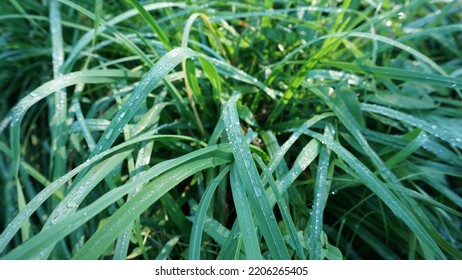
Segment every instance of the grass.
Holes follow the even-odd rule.
[[[462,51],[462,4],[458,1],[327,1],[254,1],[193,1],[179,2],[131,1],[8,1],[0,2],[0,78],[3,101],[0,105],[0,208],[0,259],[462,259]]]

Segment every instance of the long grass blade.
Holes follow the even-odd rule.
[[[188,259],[193,260],[199,260],[201,255],[201,250],[202,232],[203,232],[207,217],[207,211],[210,205],[213,195],[219,184],[227,174],[231,167],[227,166],[215,177],[207,188],[200,202],[196,213],[193,222],[192,230],[190,238],[190,242]]]
[[[139,2],[132,0],[124,0],[127,2],[135,8],[143,18],[150,26],[159,39],[163,44],[167,50],[171,50],[172,46],[168,37],[163,30],[159,25],[157,22],[151,15]]]
[[[382,77],[404,81],[409,81],[447,88],[460,89],[462,88],[462,80],[458,78],[427,73],[423,73],[415,71],[399,69],[390,67],[375,66],[362,64],[336,61],[322,61],[319,66],[334,67],[344,70],[360,73],[374,75],[378,77]]]
[[[253,260],[262,260],[261,251],[259,245],[260,244],[259,239],[250,206],[249,199],[246,194],[245,187],[242,182],[238,172],[237,173],[235,163],[231,167],[230,177],[231,179],[231,186],[233,197],[234,202],[236,209],[237,217],[237,221],[239,225],[240,232],[239,235],[242,239],[244,246],[247,258]]]
[[[330,188],[331,180],[330,178],[333,174],[333,166],[331,162],[331,153],[324,145],[320,149],[320,154],[318,162],[314,192],[313,208],[309,227],[310,229],[310,245],[309,243],[310,250],[309,259],[314,260],[321,260],[322,248],[321,236],[323,227],[323,216]],[[332,142],[335,133],[334,128],[329,124],[325,129],[324,136]]]
[[[295,249],[300,259],[305,260],[305,255],[302,244],[298,236],[298,232],[290,214],[289,209],[286,203],[280,193],[277,186],[268,169],[260,157],[256,156],[256,160],[258,164],[263,171],[264,176],[266,177],[275,196],[278,206],[283,218],[284,223],[289,233],[291,239],[295,247]]]
[[[218,148],[224,146],[215,146],[194,152],[182,157],[181,160],[168,162],[158,165],[152,168],[136,181],[115,189],[105,194],[98,200],[85,208],[70,215],[65,221],[61,220],[56,223],[32,238],[28,242],[12,251],[3,258],[6,259],[18,259],[31,258],[35,256],[40,252],[51,242],[55,242],[59,240],[70,233],[104,209],[125,195],[138,185],[155,177],[157,177],[143,188],[134,198],[130,200],[113,215],[111,217],[104,227],[100,228],[84,246],[74,257],[77,259],[84,258],[95,259],[99,257],[112,243],[127,225],[133,222],[139,214],[147,207],[159,199],[162,195],[184,179],[201,170],[225,163],[230,161],[230,151],[227,153],[222,151],[216,152]],[[208,154],[212,156],[201,159],[201,156]],[[174,174],[180,177],[172,176]]]
[[[256,216],[258,226],[267,243],[273,259],[289,259],[287,248],[283,240],[282,235],[277,225],[273,211],[265,194],[265,190],[262,183],[249,149],[247,145],[244,137],[241,132],[237,113],[236,102],[240,95],[234,95],[223,108],[223,116],[226,127],[225,127],[235,160],[239,176],[246,189],[248,195],[252,205],[253,212]]]
[[[393,213],[403,221],[415,234],[419,239],[438,255],[438,257],[445,259],[445,255],[438,246],[435,241],[423,227],[419,221],[413,216],[403,204],[370,170],[348,151],[334,141],[330,140],[322,135],[307,129],[306,133],[322,142],[330,149],[347,162],[347,163],[366,184],[366,186],[372,190],[390,209]]]
[[[424,120],[418,118],[392,109],[377,105],[373,104],[362,104],[361,107],[364,111],[380,114],[403,122],[409,125],[420,128],[432,135],[443,140],[447,142],[452,146],[457,147],[462,149],[462,133],[457,131],[450,131],[443,127],[432,124]]]

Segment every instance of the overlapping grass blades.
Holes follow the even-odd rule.
[[[324,211],[330,189],[331,180],[333,173],[333,165],[331,162],[331,151],[325,146],[320,148],[319,162],[316,175],[316,181],[313,196],[313,206],[312,215],[310,223],[310,252],[309,257],[314,260],[321,259],[322,245],[321,239]],[[328,125],[325,129],[324,136],[332,141],[334,139],[335,133],[334,129],[332,125]]]
[[[83,163],[82,164],[50,184],[31,201],[27,205],[15,218],[7,227],[0,237],[0,249],[4,250],[8,243],[13,237],[27,218],[29,218],[38,207],[59,188],[77,174],[78,174],[93,164],[110,155],[117,152],[122,152],[131,146],[139,142],[165,138],[169,139],[187,139],[180,136],[169,136],[158,135],[154,136],[143,136],[134,138],[110,149],[102,153]],[[133,182],[130,184],[143,184],[159,174],[157,170],[155,170],[150,173],[146,173],[144,177],[137,180],[137,182]],[[166,162],[162,166],[160,170],[166,170],[171,168],[171,163]],[[74,204],[71,208],[75,209],[78,205]],[[185,160],[189,159],[185,156]],[[183,161],[179,161],[180,165]]]
[[[234,193],[238,192],[234,198],[235,203],[245,203],[248,200],[252,208],[258,227],[265,239],[269,250],[273,259],[290,259],[280,231],[277,226],[274,213],[266,196],[264,187],[250,152],[246,144],[245,138],[241,131],[238,119],[236,104],[239,95],[233,95],[223,109],[223,117],[227,134],[235,160],[235,167],[237,172],[234,175],[235,190]],[[244,223],[250,222],[252,218],[248,216],[251,210],[244,204],[243,207],[243,216],[238,218],[242,231],[255,231],[255,228],[242,228],[242,226],[252,226]],[[249,240],[250,246],[255,246],[255,240]],[[242,238],[249,238],[248,234]],[[257,256],[252,254],[251,257]],[[253,247],[245,249],[249,250]]]
[[[213,180],[206,190],[203,197],[200,202],[193,222],[192,231],[190,239],[190,243],[189,254],[188,259],[195,260],[200,259],[201,255],[201,249],[202,233],[204,230],[204,226],[206,222],[207,216],[207,210],[209,207],[214,193],[216,189],[221,181],[230,170],[230,166],[227,166]]]
[[[439,257],[444,258],[444,254],[433,239],[414,216],[410,212],[400,200],[389,190],[387,186],[380,181],[372,172],[345,149],[336,143],[320,134],[318,134],[308,130],[307,133],[322,142],[348,163],[350,166],[372,191],[379,196],[382,201],[399,217],[409,226],[425,245],[429,247]]]
[[[230,158],[229,156],[230,152],[226,153],[222,146],[213,146],[185,156],[177,161],[165,162],[152,168],[150,172],[146,172],[138,180],[125,185],[107,193],[96,202],[68,217],[65,221],[57,222],[47,230],[39,234],[6,256],[7,259],[28,258],[33,258],[37,256],[50,242],[56,242],[74,230],[82,224],[122,197],[138,185],[154,177],[157,177],[142,189],[137,195],[124,205],[126,207],[122,211],[118,210],[117,216],[112,216],[115,222],[107,223],[105,229],[94,235],[76,256],[75,258],[98,258],[104,251],[107,247],[111,245],[121,231],[139,215],[129,213],[134,212],[141,212],[159,198],[164,193],[174,186],[183,179],[202,169],[229,162]],[[213,153],[217,150],[216,156],[209,157],[203,155],[209,153]],[[125,211],[125,209],[130,209],[130,211]]]
[[[0,105],[0,258],[5,259],[372,259],[462,259],[461,217],[462,147],[461,121],[462,57],[460,41],[462,6],[458,1],[412,1],[408,3],[368,1],[266,1],[262,7],[246,1],[142,2],[127,0],[114,5],[107,1],[23,1],[0,2],[0,81],[3,101]]]

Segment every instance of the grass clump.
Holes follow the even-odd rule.
[[[4,101],[0,106],[0,165],[1,173],[0,258],[9,259],[462,259],[461,211],[462,143],[462,52],[462,5],[457,1],[342,1],[265,1],[261,7],[252,1],[141,2],[129,0],[120,2],[51,0],[47,3],[11,0],[0,3],[0,76]]]

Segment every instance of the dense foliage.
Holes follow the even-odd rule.
[[[275,0],[158,2],[129,0],[123,1],[13,0],[0,2],[0,132],[0,256],[4,259],[401,259],[462,259],[462,5],[461,1],[380,0]]]

